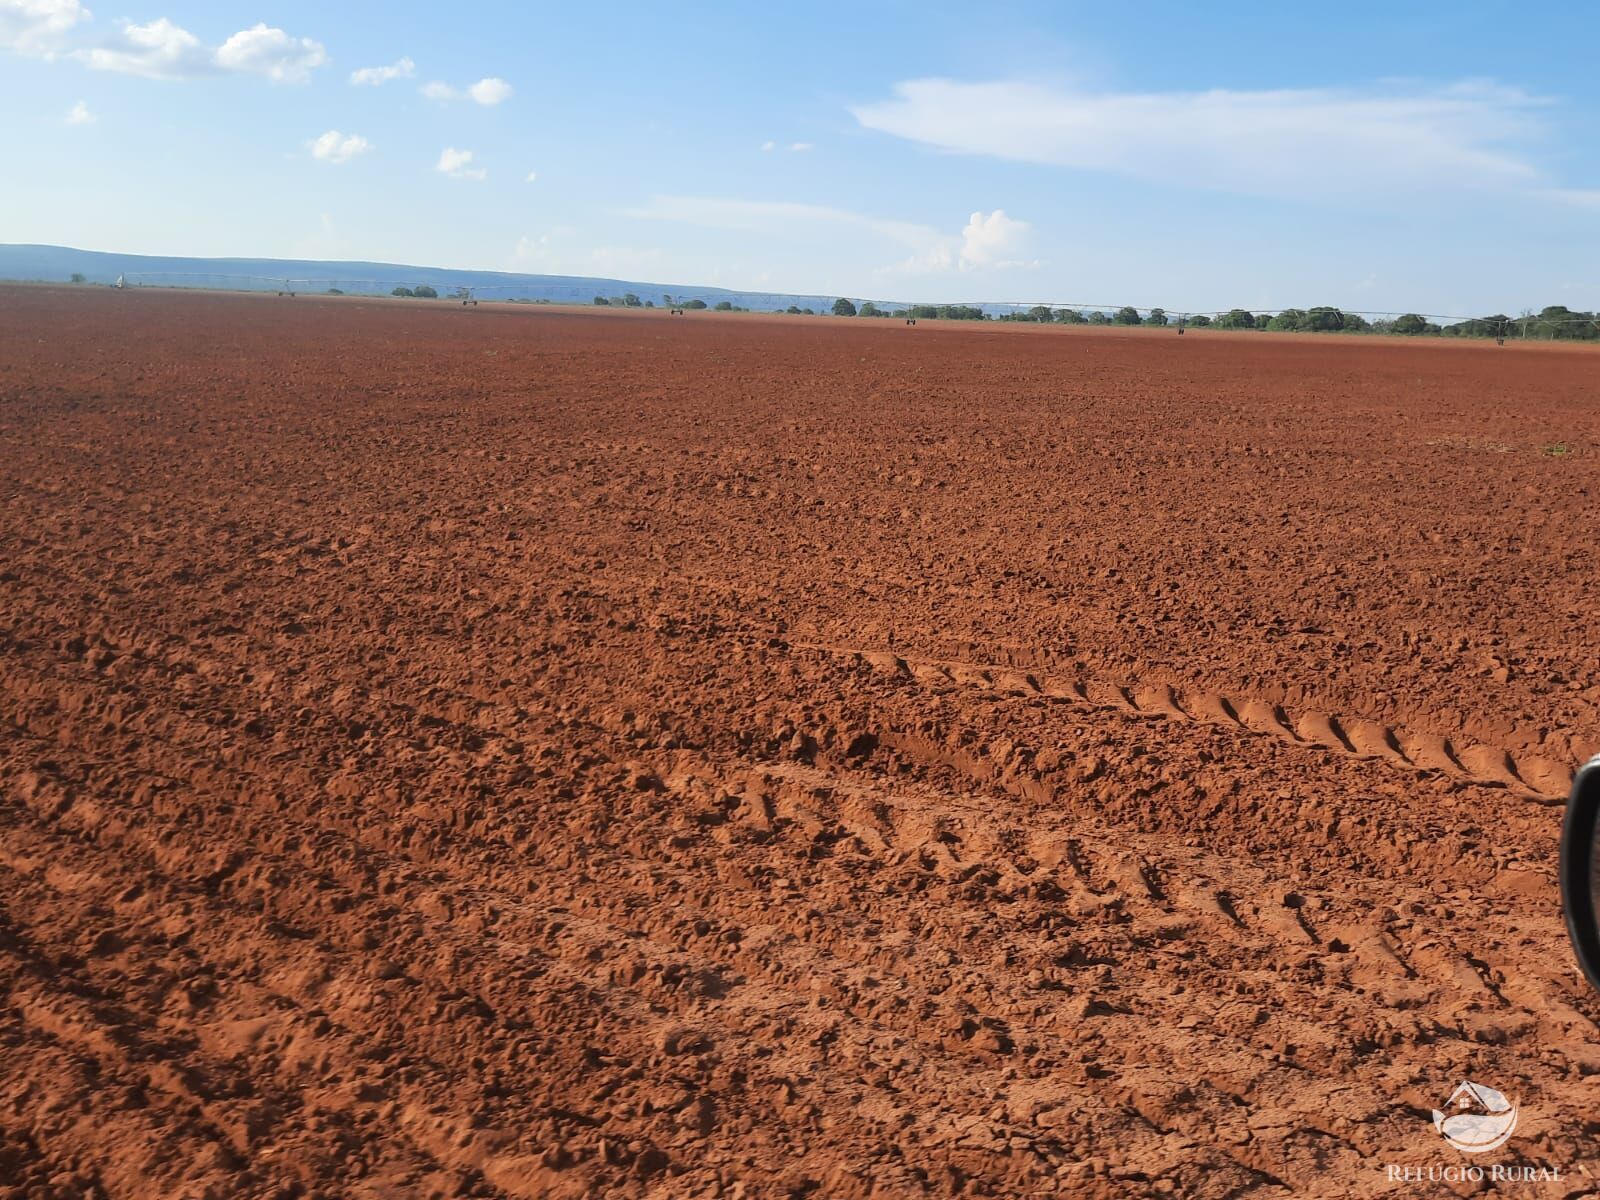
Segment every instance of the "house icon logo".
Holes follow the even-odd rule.
[[[1518,1120],[1518,1108],[1503,1093],[1481,1084],[1465,1081],[1458,1085],[1445,1105],[1447,1111],[1433,1110],[1433,1125],[1451,1146],[1465,1153],[1481,1153],[1499,1148],[1511,1137]]]

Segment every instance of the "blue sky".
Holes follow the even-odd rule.
[[[644,5],[197,3],[171,0],[0,0],[0,240],[146,253],[363,259],[916,300],[1031,300],[1156,305],[1181,310],[1321,304],[1454,315],[1546,305],[1600,308],[1600,86],[1592,66],[1600,9],[1576,4],[1545,20],[1492,3],[1299,5],[1077,4],[1006,6],[951,4]]]

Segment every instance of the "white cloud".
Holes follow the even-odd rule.
[[[303,83],[307,81],[311,70],[329,62],[324,46],[309,38],[294,38],[280,29],[259,23],[250,29],[235,33],[216,51],[215,62],[222,70],[261,75],[275,82]]]
[[[771,140],[763,142],[760,148],[763,152],[770,152],[776,149],[776,143]]]
[[[473,101],[483,106],[495,106],[511,98],[515,89],[505,80],[495,77],[489,77],[480,80],[469,87],[468,94]]]
[[[862,126],[949,151],[1123,175],[1173,185],[1266,195],[1359,195],[1440,191],[1445,188],[1522,186],[1537,178],[1535,167],[1510,145],[1537,133],[1534,111],[1546,102],[1519,90],[1484,81],[1432,88],[1402,87],[1148,93],[1094,93],[1012,82],[970,83],[924,78],[895,85],[893,98],[851,109]]]
[[[792,152],[808,152],[814,148],[813,144],[805,142],[794,142],[789,145],[788,149]]]
[[[125,23],[111,44],[79,52],[79,56],[93,69],[160,79],[177,79],[204,73],[211,69],[212,57],[193,34],[163,17],[144,25]]]
[[[443,150],[434,170],[452,177],[480,181],[487,179],[487,169],[472,167],[475,155],[473,151],[450,147]]]
[[[1018,252],[1030,228],[1027,222],[1009,218],[1002,209],[996,209],[987,215],[981,212],[973,212],[962,232],[960,260],[970,266],[1021,265],[1008,261],[1007,255]]]
[[[95,69],[159,79],[184,79],[212,73],[258,74],[275,82],[307,82],[310,70],[329,61],[321,44],[309,38],[295,39],[282,30],[261,24],[236,33],[215,49],[206,48],[196,36],[164,17],[145,24],[124,23],[116,36],[104,45],[83,50],[74,54]]]
[[[941,237],[926,248],[880,273],[928,274],[954,270],[960,271],[1033,269],[1042,265],[1041,260],[1012,257],[1023,250],[1031,227],[1029,223],[1011,218],[1000,208],[988,213],[972,212],[958,239]]]
[[[372,143],[364,137],[352,134],[348,136],[336,130],[330,130],[309,143],[311,155],[314,159],[336,165],[341,165],[372,149]]]
[[[402,57],[392,65],[362,68],[352,72],[349,82],[356,86],[378,86],[397,79],[408,79],[414,77],[415,67],[413,60],[408,57]]]
[[[80,100],[71,109],[65,119],[67,124],[80,126],[96,123],[97,117],[89,108],[85,101]]]
[[[76,0],[0,0],[0,47],[24,55],[50,57],[59,49],[63,38],[79,24],[92,19],[92,14]]]
[[[526,182],[531,184],[537,182],[538,178],[538,173],[535,171],[529,171],[526,178]]]
[[[482,106],[491,107],[499,104],[510,98],[515,93],[511,84],[497,77],[486,77],[464,88],[459,88],[441,81],[430,81],[420,89],[422,95],[429,99],[440,101],[470,100]]]

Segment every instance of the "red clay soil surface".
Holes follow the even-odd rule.
[[[1562,798],[1573,764],[1600,748],[1599,355],[1584,350],[1163,331],[1114,332],[58,289],[0,290],[0,1197],[807,1197],[1439,1194],[1491,1184],[1394,1182],[1390,1168],[1559,1170],[1560,1183],[1500,1184],[1528,1195],[1585,1195],[1600,1180],[1599,1013],[1566,948],[1553,872]],[[1431,1115],[1468,1078],[1514,1099],[1519,1123],[1501,1150],[1466,1157],[1436,1133]]]

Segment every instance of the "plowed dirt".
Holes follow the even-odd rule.
[[[1574,764],[1600,747],[1600,578],[1593,569],[1600,479],[1600,356],[1582,351],[1387,341],[608,313],[148,292],[0,289],[0,1197],[736,1197],[1388,1195],[1482,1186],[1394,1183],[1389,1168],[1533,1163],[1562,1171],[1528,1195],[1592,1189],[1600,1016],[1566,950],[1553,873],[1562,795]],[[1504,1149],[1468,1160],[1439,1137],[1429,1115],[1467,1077],[1516,1099],[1520,1124]]]

